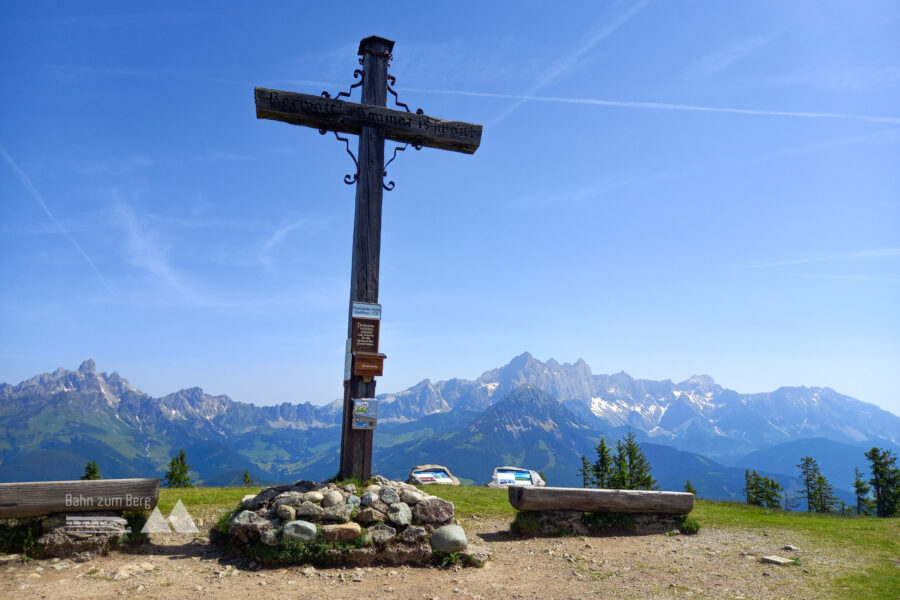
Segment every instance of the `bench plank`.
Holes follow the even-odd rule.
[[[687,514],[693,509],[694,495],[690,493],[661,491],[547,487],[509,487],[508,492],[509,503],[518,510],[542,511],[551,510],[573,510],[587,512],[662,513],[667,514]]]
[[[4,483],[0,484],[0,518],[21,518],[58,513],[139,510],[152,510],[157,504],[159,493],[159,478],[131,478],[121,479],[59,481]]]

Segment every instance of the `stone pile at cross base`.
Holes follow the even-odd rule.
[[[374,564],[423,564],[431,560],[435,550],[449,554],[458,552],[472,563],[482,563],[490,556],[486,550],[469,544],[465,533],[454,517],[454,505],[450,502],[428,494],[409,484],[376,476],[372,484],[360,490],[353,482],[342,485],[301,480],[289,485],[269,487],[254,495],[247,495],[242,500],[242,508],[229,517],[228,533],[234,545],[246,547],[261,543],[268,546],[279,547],[293,542],[310,543],[322,542],[336,545],[325,550],[326,559],[333,564],[361,565]]]

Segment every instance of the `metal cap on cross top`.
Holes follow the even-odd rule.
[[[370,36],[360,41],[358,52],[362,69],[354,70],[354,78],[359,79],[348,91],[333,95],[323,91],[319,96],[255,87],[256,118],[274,120],[317,129],[323,135],[330,131],[343,142],[356,167],[356,174],[344,176],[345,183],[357,185],[352,255],[350,307],[348,311],[348,338],[346,346],[344,393],[340,469],[341,478],[367,479],[371,476],[373,427],[363,429],[353,428],[353,398],[375,398],[375,376],[381,376],[385,355],[379,352],[379,322],[354,316],[353,304],[378,305],[378,288],[383,190],[393,190],[395,182],[384,183],[387,165],[411,144],[416,149],[428,147],[473,154],[480,145],[483,125],[439,119],[427,115],[420,109],[413,113],[399,98],[392,86],[397,79],[387,73],[395,42],[378,36]],[[358,154],[352,154],[348,138],[340,137],[339,133],[359,135]],[[384,140],[399,142],[391,159],[385,162]],[[361,87],[360,104],[343,100],[356,87]],[[386,107],[388,92],[392,95],[398,110]]]

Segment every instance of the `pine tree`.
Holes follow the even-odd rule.
[[[833,487],[820,472],[816,478],[813,491],[814,495],[813,509],[819,513],[827,513],[834,512],[838,501],[837,497],[834,493]]]
[[[783,499],[781,492],[783,488],[778,482],[771,478],[759,475],[756,471],[745,470],[745,486],[744,491],[747,504],[762,506],[768,508],[781,508],[781,504]]]
[[[247,487],[251,486],[254,482],[254,480],[250,477],[249,470],[245,469],[243,476],[243,484],[246,488]]]
[[[684,491],[693,494],[696,498],[697,494],[697,491],[692,485],[689,479],[685,481],[684,490]]]
[[[582,478],[583,488],[594,487],[594,467],[586,458],[583,454],[581,457],[581,468],[578,470],[577,475]]]
[[[868,495],[871,490],[871,486],[867,481],[863,479],[864,475],[858,468],[855,468],[855,479],[853,484],[856,500],[856,509],[857,515],[868,514],[870,507],[870,502]]]
[[[593,478],[595,487],[606,488],[611,487],[610,483],[612,476],[613,466],[613,458],[607,445],[605,439],[601,438],[600,442],[595,449],[597,458],[593,465]]]
[[[97,480],[102,479],[96,460],[93,460],[88,462],[85,469],[85,473],[81,476],[81,480]]]
[[[191,466],[186,463],[186,455],[183,449],[180,449],[178,454],[172,457],[165,475],[165,486],[172,488],[194,487],[188,474]]]
[[[617,449],[613,463],[613,467],[608,484],[608,487],[612,489],[629,489],[628,467],[626,446],[621,439],[617,443]]]
[[[811,457],[805,455],[797,466],[801,471],[801,477],[804,483],[804,487],[800,492],[800,496],[806,498],[808,512],[813,512],[816,504],[816,498],[815,487],[817,479],[820,474],[817,462]]]
[[[628,468],[628,489],[633,489],[652,490],[657,488],[656,481],[652,476],[650,470],[650,466],[643,453],[640,444],[637,442],[635,434],[629,429],[625,442]]]
[[[869,481],[875,497],[875,508],[877,517],[891,517],[900,512],[900,469],[895,467],[896,457],[892,452],[874,447],[864,454],[870,462],[872,477]]]

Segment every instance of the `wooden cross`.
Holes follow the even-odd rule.
[[[377,305],[383,188],[391,189],[384,185],[384,143],[386,138],[399,142],[472,154],[480,145],[482,125],[442,120],[422,114],[386,108],[388,85],[387,69],[394,41],[372,36],[361,40],[358,53],[362,58],[361,104],[331,98],[255,87],[256,117],[329,131],[359,134],[358,165],[352,260],[350,308],[348,322],[348,353],[345,371],[340,467],[339,477],[365,480],[371,477],[372,457],[372,429],[353,429],[353,399],[375,397],[374,375],[380,375],[385,356],[377,352],[378,334],[377,324],[368,319],[365,341],[354,340],[355,351],[351,353],[351,338],[360,331],[360,319],[354,316],[354,304],[363,309],[368,305]],[[367,345],[366,352],[359,350],[361,345]],[[352,183],[354,178],[344,179]]]

